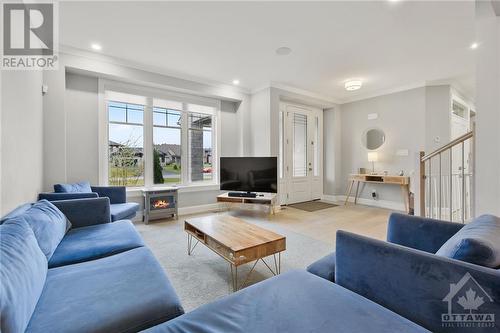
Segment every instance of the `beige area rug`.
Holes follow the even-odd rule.
[[[182,220],[167,220],[163,222],[155,222],[148,225],[137,223],[137,228],[147,244],[161,264],[177,293],[186,311],[190,311],[200,306],[232,293],[230,281],[230,268],[227,262],[202,244],[197,245],[192,256],[187,256],[187,238],[184,228],[183,220],[190,217],[183,217]],[[295,269],[304,269],[311,263],[334,250],[333,242],[327,243],[299,234],[277,225],[273,220],[278,217],[241,211],[233,211],[220,214],[230,214],[241,218],[249,222],[286,236],[286,250],[281,257],[282,273]],[[272,275],[264,264],[259,261],[247,284],[250,285],[272,277]],[[241,265],[238,272],[242,279],[250,269],[252,264]],[[272,263],[268,257],[267,262]]]
[[[338,206],[339,205],[324,202],[316,200],[317,201],[311,201],[299,203],[288,205],[290,207],[298,209],[309,212],[313,212]]]

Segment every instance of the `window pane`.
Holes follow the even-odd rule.
[[[180,127],[181,123],[181,112],[178,111],[168,110],[167,117],[168,123],[167,125],[171,127]]]
[[[109,160],[108,181],[110,185],[117,185],[134,187],[144,185],[144,172],[143,149],[143,127],[134,125],[117,124],[109,123]]]
[[[159,126],[180,127],[181,123],[181,112],[179,111],[161,108],[157,107],[153,107],[153,121],[154,125]]]
[[[110,122],[126,122],[126,110],[125,108],[121,108],[109,105],[108,109],[109,119]]]
[[[303,177],[307,176],[307,116],[300,114],[294,114],[293,125],[293,177]]]
[[[162,109],[154,108],[153,111],[153,125],[162,126],[166,126],[167,124],[166,119],[166,110]]]
[[[154,158],[153,162],[154,172],[154,184],[177,184],[181,183],[181,128],[174,128],[154,127],[153,132]]]
[[[190,180],[193,182],[211,180],[213,179],[213,171],[212,156],[213,152],[212,137],[212,129],[213,117],[205,114],[189,113],[189,131],[188,135],[189,143],[189,148],[190,170],[189,168]]]
[[[121,122],[135,124],[143,124],[144,105],[130,104],[110,101],[108,104],[108,113],[110,122]]]
[[[128,117],[127,121],[128,123],[143,124],[143,111],[133,110],[128,109]]]

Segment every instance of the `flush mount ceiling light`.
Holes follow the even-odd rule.
[[[350,80],[346,82],[345,83],[345,89],[348,91],[352,91],[360,89],[362,85],[362,81],[360,80]]]
[[[287,47],[280,47],[275,51],[277,55],[288,55],[292,52],[291,48]]]
[[[98,51],[102,50],[102,46],[101,45],[96,43],[92,43],[91,46],[92,49]]]
[[[240,81],[237,79],[235,79],[232,81],[233,85],[239,85]]]
[[[473,50],[478,48],[479,44],[476,42],[475,42],[470,45],[470,49],[474,49]]]

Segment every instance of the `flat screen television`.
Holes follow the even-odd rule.
[[[230,191],[253,192],[260,192],[277,193],[277,157],[220,157],[220,189]]]

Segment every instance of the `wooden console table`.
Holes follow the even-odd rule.
[[[357,204],[358,193],[359,189],[359,184],[361,183],[384,184],[399,185],[401,188],[406,213],[409,211],[409,190],[410,178],[406,176],[380,175],[358,174],[351,174],[349,177],[349,184],[348,189],[346,195],[345,205],[348,203],[354,183],[357,182],[354,204]]]
[[[273,214],[275,213],[275,208],[277,197],[277,193],[258,193],[257,197],[236,197],[228,196],[228,193],[225,193],[217,196],[217,202],[222,203],[226,203],[228,208],[231,203],[248,204],[258,204],[265,205],[269,206],[269,212]]]

